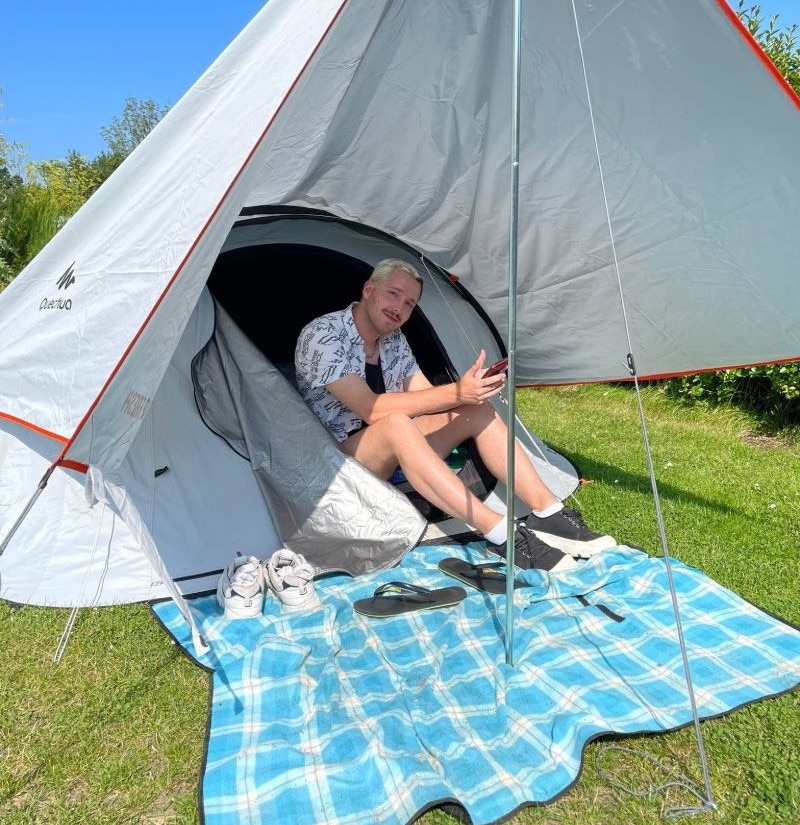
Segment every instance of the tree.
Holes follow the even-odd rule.
[[[169,107],[161,107],[151,99],[140,100],[130,97],[125,102],[122,116],[113,118],[110,126],[101,128],[100,133],[106,142],[111,156],[120,162],[131,153],[136,146],[144,139],[167,112]]]
[[[0,132],[0,291],[8,284],[16,273],[15,269],[10,260],[12,255],[11,247],[7,237],[7,227],[8,223],[7,210],[8,203],[16,189],[22,184],[22,178],[11,171],[12,157],[18,148],[15,144],[8,142],[4,135]]]
[[[16,274],[28,263],[101,184],[103,179],[95,166],[78,153],[71,150],[66,159],[26,164],[24,177],[8,194],[3,210],[5,221],[4,235],[7,248],[6,262]]]
[[[100,130],[109,148],[90,161],[73,149],[65,159],[26,163],[22,147],[8,143],[0,133],[0,290],[4,287],[35,255],[110,175],[156,124],[167,110],[151,100],[140,101],[128,97],[121,117],[114,117],[109,127]],[[16,166],[25,169],[21,175],[10,172],[12,157]]]

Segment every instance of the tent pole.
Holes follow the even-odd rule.
[[[507,397],[508,403],[507,426],[507,469],[506,492],[507,545],[506,606],[506,664],[513,666],[513,623],[515,511],[516,386],[516,318],[519,164],[520,47],[521,39],[520,0],[515,0],[513,9],[512,84],[511,206],[510,211],[508,293],[508,359]]]
[[[48,469],[38,484],[36,489],[21,513],[0,545],[0,556],[2,556],[11,540],[45,488],[57,464],[53,463]]]

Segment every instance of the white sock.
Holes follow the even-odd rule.
[[[497,545],[505,543],[507,539],[507,521],[504,516],[492,529],[485,534],[485,537],[488,543]]]
[[[533,514],[538,518],[546,518],[562,510],[564,506],[562,502],[558,501],[543,510],[532,510]]]

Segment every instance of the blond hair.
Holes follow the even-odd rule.
[[[369,279],[376,286],[388,279],[395,270],[399,269],[415,279],[420,285],[422,291],[423,283],[422,278],[414,266],[404,260],[391,258],[387,258],[378,262],[374,268]]]

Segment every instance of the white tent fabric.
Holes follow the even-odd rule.
[[[271,0],[118,170],[0,297],[0,419],[6,432],[45,441],[24,478],[29,482],[50,459],[95,468],[106,479],[137,477],[129,451],[158,415],[156,397],[198,305],[207,276],[242,207],[269,203],[319,209],[390,233],[458,275],[503,331],[507,312],[510,128],[511,12],[502,0],[381,1],[368,4],[345,0]],[[517,378],[522,385],[627,378],[626,356],[632,348],[640,377],[800,357],[800,321],[794,240],[800,185],[798,108],[723,9],[724,0],[656,0],[641,4],[583,0],[568,3],[538,0],[523,15]],[[13,520],[25,496],[12,490],[2,524]],[[115,540],[134,548],[137,540],[114,520]],[[83,514],[86,530],[101,535],[103,516]],[[630,332],[628,344],[620,301],[621,283]],[[250,545],[252,525],[243,528],[242,546]]]
[[[142,553],[142,523],[147,524],[148,539],[164,555],[173,578],[179,579],[203,571],[216,571],[233,556],[234,549],[258,554],[281,546],[248,464],[205,428],[197,413],[188,376],[191,359],[209,337],[213,324],[210,297],[203,294],[132,446],[120,467],[102,472],[114,489],[114,496],[104,496],[104,483],[92,485],[85,474],[58,468],[1,559],[0,594],[13,601],[46,605],[101,604],[147,600],[169,595],[167,585]],[[0,419],[0,454],[3,484],[0,488],[0,530],[4,537],[54,456],[47,452],[47,438]],[[191,580],[187,593],[216,587],[216,575]],[[129,525],[119,514],[121,507],[141,515]],[[86,487],[99,498],[107,500],[90,507]],[[169,470],[156,477],[153,468]],[[247,518],[230,517],[238,513],[247,513]]]

